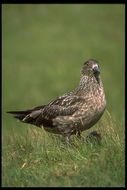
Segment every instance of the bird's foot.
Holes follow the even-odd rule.
[[[98,142],[96,143],[100,144],[102,139],[101,134],[96,131],[92,131],[86,138],[85,140],[87,143],[90,142]]]

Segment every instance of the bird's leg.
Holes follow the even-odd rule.
[[[79,139],[84,141],[86,139],[81,135],[81,131],[79,129],[76,134]]]
[[[77,137],[81,139],[81,131],[78,131],[77,133]]]

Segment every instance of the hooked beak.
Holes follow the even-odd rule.
[[[93,69],[94,74],[100,74],[100,70],[98,66],[95,66]]]

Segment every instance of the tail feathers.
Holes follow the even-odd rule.
[[[31,112],[29,111],[9,111],[6,113],[15,114],[29,114]]]
[[[14,118],[15,118],[25,123],[27,123],[35,125],[39,127],[40,127],[42,123],[38,122],[38,118],[40,118],[40,116],[44,107],[46,106],[44,105],[36,107],[34,107],[34,108],[23,111],[9,111],[6,113],[12,114]]]
[[[25,123],[27,123],[35,125],[39,127],[40,127],[41,124],[38,122],[37,122],[42,110],[40,108],[39,110],[35,109],[33,110],[19,111],[9,111],[6,113],[12,114],[14,118],[15,118]]]
[[[30,114],[30,111],[9,111],[6,113],[9,113],[13,115],[14,117],[15,118],[21,120],[22,122],[24,118],[29,114]]]

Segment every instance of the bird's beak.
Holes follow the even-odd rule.
[[[93,67],[93,70],[94,74],[100,74],[100,70],[98,66],[94,66],[96,67]]]

